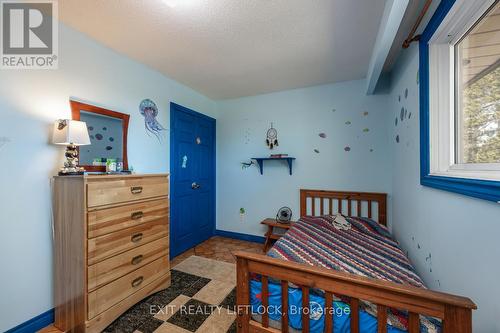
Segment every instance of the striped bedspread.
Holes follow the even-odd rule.
[[[304,217],[294,224],[284,236],[276,242],[268,254],[272,257],[315,266],[320,266],[335,270],[388,281],[425,288],[424,284],[399,246],[385,227],[368,218],[346,217],[351,226],[351,230],[340,230],[333,227],[333,216],[324,216],[320,217]]]
[[[278,240],[268,253],[270,257],[306,264],[313,266],[318,266],[371,278],[379,279],[421,288],[425,288],[423,281],[416,273],[410,262],[390,233],[387,228],[368,218],[345,217],[351,227],[348,231],[335,228],[333,224],[334,216],[322,216],[320,217],[303,217],[291,227],[285,235]],[[406,311],[388,308],[388,324],[395,329],[394,332],[406,331],[408,327],[408,315]],[[431,333],[440,331],[440,322],[432,318],[421,316],[420,320],[421,332]],[[371,303],[363,301],[360,304],[360,310],[365,312],[376,318],[377,306]],[[349,303],[349,298],[342,295],[334,295],[334,299]],[[370,320],[362,324],[367,333]],[[372,319],[373,327],[376,332],[376,319]]]

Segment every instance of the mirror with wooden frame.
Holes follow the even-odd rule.
[[[106,159],[118,159],[123,161],[123,169],[128,171],[127,146],[127,139],[129,119],[129,115],[76,101],[70,100],[72,115],[72,119],[86,122],[91,142],[91,145],[79,147],[79,166],[83,167],[86,171],[99,172],[106,172],[106,166],[102,165]]]

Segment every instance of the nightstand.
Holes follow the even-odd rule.
[[[291,222],[287,224],[277,222],[276,219],[269,218],[262,221],[261,220],[261,224],[266,225],[268,226],[268,230],[265,235],[266,238],[263,250],[265,254],[268,250],[271,244],[271,240],[277,240],[282,237],[287,230],[290,229],[294,222]],[[276,228],[284,230],[284,232],[282,233],[274,233],[274,228]]]

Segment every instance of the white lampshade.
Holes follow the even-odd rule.
[[[53,134],[53,138],[52,143],[60,145],[67,145],[72,144],[76,146],[88,145],[92,144],[91,143],[88,132],[86,123],[84,122],[72,120],[66,119],[68,120],[59,120],[55,122],[54,127]]]

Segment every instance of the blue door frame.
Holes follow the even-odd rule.
[[[170,191],[170,254],[172,258],[193,247],[211,237],[215,234],[215,204],[216,182],[216,121],[212,118],[172,102],[170,108],[170,180],[171,184]],[[191,183],[197,183],[201,187],[193,189]]]

